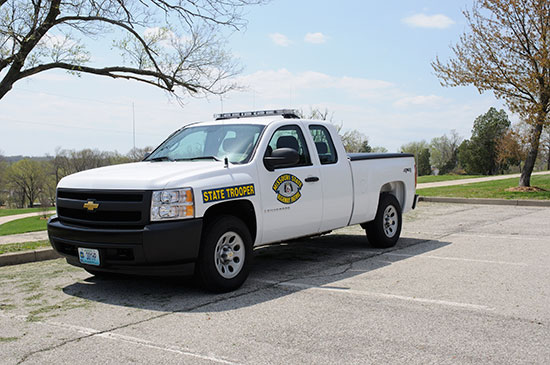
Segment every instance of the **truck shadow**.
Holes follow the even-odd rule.
[[[194,278],[141,277],[121,276],[105,279],[92,276],[80,282],[76,282],[63,288],[63,292],[68,295],[96,302],[118,306],[165,312],[214,312],[231,310],[254,305],[276,299],[312,287],[326,286],[342,288],[331,284],[377,270],[397,262],[449,245],[451,243],[434,240],[401,237],[396,247],[384,250],[374,248],[368,244],[364,235],[332,234],[326,236],[256,248],[253,267],[247,281],[238,291],[222,294],[214,294],[204,291]],[[401,254],[391,254],[398,249]]]

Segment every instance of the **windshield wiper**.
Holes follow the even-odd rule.
[[[196,156],[198,157],[182,158],[175,159],[175,161],[183,161],[196,160],[209,159],[213,159],[217,161],[222,161],[221,159],[215,156]]]
[[[159,156],[161,157],[156,157],[145,160],[147,161],[173,161],[173,160],[166,156]]]

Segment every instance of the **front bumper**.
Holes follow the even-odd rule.
[[[64,223],[55,216],[48,221],[48,235],[52,246],[60,255],[64,256],[69,264],[97,271],[144,275],[185,275],[192,274],[199,251],[202,228],[202,219],[196,219],[148,224],[143,227],[133,229],[129,228],[91,228]],[[98,249],[100,258],[100,266],[81,264],[78,257],[78,247]]]

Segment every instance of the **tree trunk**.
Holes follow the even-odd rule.
[[[550,142],[549,140],[548,147],[547,163],[547,170],[550,170]]]
[[[8,77],[10,75],[6,75],[6,76],[0,83],[0,99],[1,99],[12,89],[13,85],[17,79],[18,78],[16,78],[12,80],[11,77],[9,80]]]
[[[539,112],[536,123],[533,127],[531,133],[530,143],[530,147],[522,170],[520,179],[519,184],[520,187],[529,187],[531,175],[533,171],[537,156],[538,152],[541,133],[543,128],[543,124],[546,118],[546,112]]]

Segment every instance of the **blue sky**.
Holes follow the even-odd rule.
[[[213,113],[244,110],[274,108],[298,108],[307,111],[312,107],[326,108],[333,113],[335,122],[343,124],[343,130],[356,129],[368,136],[371,146],[385,146],[389,151],[397,151],[402,144],[423,139],[429,140],[455,129],[465,138],[469,138],[473,120],[492,106],[503,108],[503,103],[495,99],[491,93],[479,94],[474,87],[442,88],[429,63],[437,56],[446,60],[450,55],[450,47],[466,28],[462,11],[471,5],[471,1],[350,1],[273,0],[270,4],[247,9],[248,26],[244,31],[230,33],[228,48],[241,62],[244,71],[235,79],[245,89],[223,96],[204,99],[187,98],[182,107],[159,89],[137,83],[83,75],[76,77],[60,71],[50,71],[16,83],[13,90],[0,101],[0,119],[2,126],[0,149],[5,155],[35,155],[53,154],[56,148],[72,149],[95,148],[126,153],[133,145],[132,120],[132,103],[135,111],[136,146],[157,145],[174,130],[189,122],[211,119]],[[94,62],[100,64],[110,59],[110,41],[89,44]]]

